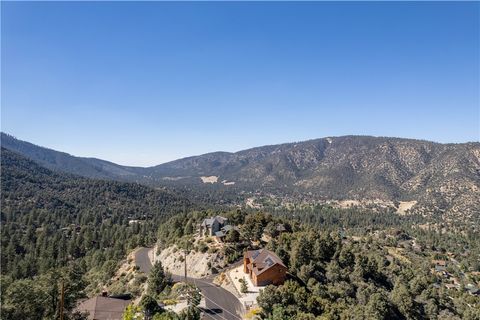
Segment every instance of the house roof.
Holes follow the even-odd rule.
[[[126,300],[100,296],[96,296],[98,297],[91,298],[82,302],[77,306],[77,310],[81,312],[88,312],[88,320],[121,320],[125,309],[129,304],[131,300]]]
[[[270,268],[277,264],[285,268],[287,268],[283,262],[276,254],[271,251],[264,249],[248,251],[244,255],[251,260],[248,267],[257,275],[261,274]]]
[[[211,226],[213,221],[213,219],[211,218],[207,218],[203,220],[201,224],[201,226]]]
[[[230,225],[225,225],[222,229],[225,233],[233,229],[234,229],[234,227]]]
[[[216,221],[220,224],[224,224],[229,219],[219,216],[215,216],[217,217],[213,217],[204,219],[201,225],[202,226],[210,226]]]
[[[236,228],[230,225],[224,225],[226,226],[222,227],[220,231],[215,232],[215,236],[218,237],[222,237],[226,236],[227,233],[231,230],[235,229]]]

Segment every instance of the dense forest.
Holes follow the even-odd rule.
[[[336,231],[340,230],[347,235],[356,236],[366,236],[376,232],[388,230],[395,230],[400,233],[408,234],[408,238],[413,238],[421,246],[439,252],[451,252],[457,255],[457,260],[462,263],[466,270],[480,271],[480,242],[478,237],[480,221],[480,217],[472,217],[472,220],[455,220],[446,222],[440,221],[434,217],[425,216],[417,214],[401,215],[391,212],[387,208],[383,211],[371,211],[358,208],[340,209],[329,206],[318,205],[303,209],[271,209],[275,216],[291,221],[298,221],[323,231]]]
[[[1,312],[4,319],[59,319],[59,288],[65,286],[65,306],[67,319],[83,319],[73,311],[78,300],[99,293],[103,284],[111,279],[128,252],[137,247],[158,244],[160,249],[173,245],[186,249],[203,252],[210,249],[202,241],[193,246],[197,224],[205,217],[221,214],[238,228],[228,233],[222,251],[226,264],[237,262],[245,250],[265,247],[277,253],[288,267],[289,279],[282,286],[267,286],[258,297],[259,317],[270,320],[311,319],[480,319],[480,299],[464,290],[446,290],[444,280],[431,272],[431,260],[455,257],[458,267],[448,269],[452,276],[461,279],[462,286],[475,279],[469,275],[480,270],[480,248],[475,224],[458,222],[439,226],[432,218],[419,215],[399,215],[387,210],[380,212],[355,208],[341,209],[318,205],[298,209],[275,207],[264,209],[270,213],[251,208],[228,208],[200,205],[187,200],[187,190],[179,193],[164,189],[153,189],[139,184],[90,179],[51,171],[13,152],[2,149],[1,166],[1,220],[2,226],[1,249]],[[174,286],[159,265],[147,281],[158,289],[143,296],[140,305],[129,307],[127,315],[139,311],[156,313],[157,319],[180,319],[199,318],[194,306],[180,317],[157,308],[156,301],[187,292],[197,297],[196,288]],[[209,197],[193,195],[198,199],[213,203]],[[279,223],[285,227],[281,233],[275,228]],[[430,224],[436,228],[419,228]],[[422,249],[413,250],[412,243]]]
[[[470,294],[467,290],[445,289],[446,279],[432,272],[432,259],[448,259],[446,252],[452,250],[459,261],[460,269],[448,269],[466,284],[480,280],[479,276],[471,276],[480,270],[477,262],[480,253],[478,242],[469,236],[458,237],[459,248],[449,236],[443,241],[437,241],[441,237],[433,232],[416,233],[413,222],[419,222],[422,218],[381,215],[377,213],[359,212],[329,208],[318,208],[314,218],[307,218],[308,214],[266,214],[262,212],[234,210],[221,213],[239,228],[239,234],[228,236],[222,250],[227,261],[234,261],[239,257],[236,252],[264,247],[275,252],[289,268],[289,279],[281,286],[266,286],[257,300],[260,309],[255,314],[263,319],[275,320],[304,319],[480,319],[480,297]],[[204,214],[195,212],[171,217],[168,224],[178,228],[159,228],[158,240],[163,246],[175,245],[193,250],[204,251],[203,244],[191,247],[195,234],[189,226],[201,220]],[[422,249],[413,249],[410,244],[414,240]],[[281,223],[285,231],[279,232],[276,228]],[[470,252],[471,259],[461,255],[466,251]],[[271,240],[264,241],[266,234]]]
[[[1,238],[2,306],[2,319],[33,319],[37,318],[54,319],[58,309],[58,289],[62,281],[66,283],[67,301],[66,308],[72,308],[77,298],[98,289],[97,285],[111,277],[117,268],[118,262],[125,257],[127,251],[140,246],[152,245],[155,241],[157,228],[169,216],[189,209],[191,205],[188,200],[169,191],[152,189],[141,185],[89,179],[50,171],[14,153],[2,148],[1,161],[1,212],[2,234]]]
[[[267,287],[258,298],[258,302],[264,316],[270,319],[314,319],[317,315],[324,319],[476,319],[480,316],[479,299],[466,293],[448,292],[444,289],[435,287],[437,279],[430,271],[429,257],[415,261],[389,257],[387,247],[392,244],[382,238],[368,237],[355,241],[343,241],[324,232],[319,232],[315,229],[306,229],[305,231],[289,234],[284,234],[267,244],[289,264],[289,272],[295,277],[280,287]]]

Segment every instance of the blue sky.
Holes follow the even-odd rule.
[[[186,156],[221,150],[236,151],[255,146],[350,134],[417,138],[443,142],[478,141],[480,136],[479,85],[480,4],[476,2],[409,2],[399,3],[377,2],[302,2],[211,2],[203,3],[181,2],[76,2],[2,2],[1,130],[33,143],[82,156],[92,156],[128,165],[152,165]]]

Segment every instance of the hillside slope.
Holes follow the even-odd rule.
[[[236,201],[243,201],[251,195],[270,195],[292,200],[324,201],[333,199],[340,200],[411,201],[419,201],[414,210],[430,212],[447,212],[455,214],[470,215],[480,211],[480,143],[442,144],[426,141],[395,138],[360,136],[345,136],[318,139],[302,142],[259,147],[234,153],[220,152],[185,158],[148,168],[124,167],[109,163],[102,168],[97,159],[76,158],[68,155],[68,166],[61,161],[48,161],[49,166],[64,171],[77,173],[85,168],[72,165],[78,161],[89,166],[82,175],[89,176],[96,173],[104,178],[133,181],[156,186],[172,186],[185,188],[196,193],[204,193],[215,199],[220,200],[230,196]],[[12,148],[41,163],[47,160],[38,156],[39,152],[26,152],[11,139],[5,147]]]
[[[180,183],[184,180],[193,183],[192,178],[196,178],[196,182],[201,184],[200,176],[217,176],[219,181],[228,181],[235,184],[241,190],[264,191],[268,190],[286,195],[309,194],[312,198],[325,199],[343,199],[419,200],[418,208],[424,206],[431,211],[459,213],[469,215],[480,210],[480,143],[450,144],[442,144],[424,141],[394,138],[382,138],[358,136],[345,136],[256,148],[231,154],[217,153],[183,159],[151,168],[150,175],[155,180],[164,179],[167,175],[170,182]]]
[[[99,250],[107,256],[103,259],[116,259],[123,256],[127,249],[132,249],[139,245],[153,244],[158,225],[171,214],[181,212],[190,206],[189,201],[167,190],[157,190],[138,184],[89,179],[68,174],[55,173],[9,150],[1,148],[1,221],[2,225],[1,252],[1,266],[2,274],[11,274],[15,279],[34,275],[55,266],[60,266],[73,258],[82,258]]]
[[[16,139],[12,136],[1,132],[1,146],[24,156],[51,170],[66,172],[86,177],[111,179],[134,180],[135,174],[129,171],[129,168],[106,161],[94,158],[90,158],[76,157],[69,154],[38,146],[28,142]]]

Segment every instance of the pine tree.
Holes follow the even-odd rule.
[[[148,282],[148,289],[150,294],[155,295],[156,295],[162,292],[168,284],[169,280],[166,275],[162,265],[160,261],[157,261],[152,268],[149,275]]]

